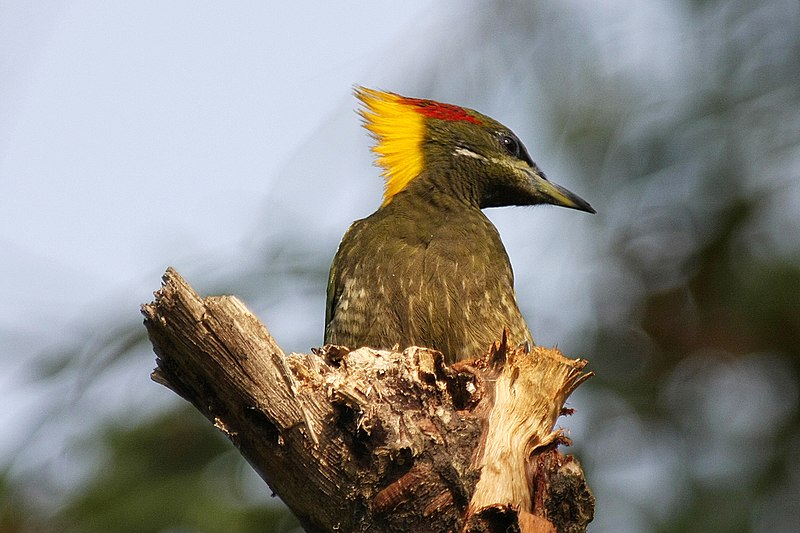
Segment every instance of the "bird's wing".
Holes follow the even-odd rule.
[[[354,229],[359,221],[355,221],[348,229],[345,233],[333,260],[330,268],[327,286],[326,297],[325,328],[325,342],[328,343],[328,329],[330,324],[334,318],[338,302],[342,294],[344,288],[341,279],[343,272],[341,272],[341,258],[346,256],[349,252],[351,247],[350,242],[355,232]]]
[[[334,260],[331,266],[329,274],[326,293],[325,326],[325,342],[327,342],[328,334],[328,326],[333,318],[336,297],[335,292],[336,264]]]

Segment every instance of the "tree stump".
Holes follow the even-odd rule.
[[[158,361],[152,377],[190,402],[233,442],[250,464],[292,510],[308,533],[341,531],[494,532],[584,531],[593,514],[594,502],[577,459],[562,455],[556,447],[569,441],[554,426],[569,394],[592,374],[583,372],[586,361],[567,359],[556,349],[507,346],[505,332],[482,359],[445,366],[441,353],[416,346],[400,352],[328,345],[310,354],[284,354],[262,323],[234,296],[201,298],[176,271],[168,268],[154,302],[142,306],[145,322]]]

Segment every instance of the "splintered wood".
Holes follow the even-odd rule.
[[[157,358],[153,379],[187,399],[232,440],[249,462],[298,517],[307,532],[350,531],[524,531],[583,531],[593,516],[594,502],[577,459],[559,453],[557,446],[568,441],[554,426],[570,393],[592,374],[583,372],[586,361],[567,359],[557,349],[508,347],[504,338],[491,347],[485,358],[446,367],[441,353],[417,346],[400,352],[327,346],[308,354],[284,354],[265,327],[234,297],[201,297],[171,268],[153,302],[141,308]]]

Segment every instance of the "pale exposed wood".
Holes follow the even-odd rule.
[[[158,359],[153,378],[189,401],[230,438],[260,475],[296,514],[307,531],[503,531],[515,525],[521,531],[583,531],[592,516],[594,503],[577,460],[559,453],[556,446],[566,440],[553,428],[568,395],[591,374],[583,373],[584,361],[566,359],[556,350],[536,347],[530,352],[498,342],[482,360],[445,367],[441,353],[423,348],[410,348],[400,353],[328,346],[312,354],[284,354],[264,326],[234,296],[200,298],[174,270],[169,269],[153,303],[142,306],[146,325]]]
[[[553,429],[566,399],[577,386],[590,375],[580,372],[586,363],[581,360],[567,360],[558,350],[535,347],[530,353],[512,351],[507,358],[493,355],[489,375],[495,375],[494,399],[488,418],[489,425],[480,466],[481,476],[471,503],[477,509],[499,502],[522,502],[519,510],[529,512],[532,508],[532,498],[528,472],[528,460],[539,450],[555,442],[562,433]]]

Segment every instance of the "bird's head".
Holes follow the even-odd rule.
[[[376,139],[374,151],[386,182],[383,205],[389,204],[396,194],[413,187],[419,180],[426,180],[426,185],[464,199],[480,208],[510,205],[552,204],[594,213],[594,209],[585,201],[573,193],[549,181],[532,160],[524,146],[512,131],[498,122],[473,110],[422,99],[411,98],[357,86],[356,93],[363,106],[360,112],[364,120],[364,125]]]

